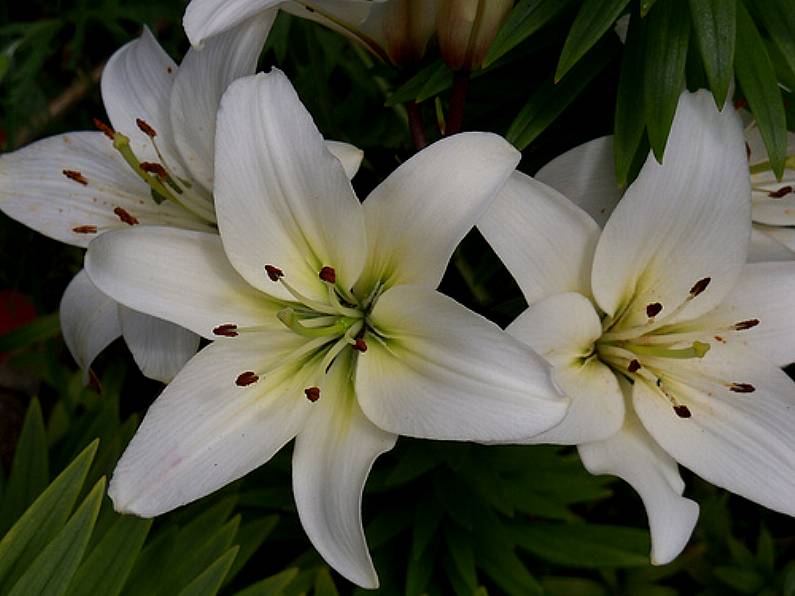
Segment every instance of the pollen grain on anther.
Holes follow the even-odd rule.
[[[336,272],[334,268],[329,266],[325,266],[320,269],[319,275],[320,279],[324,281],[332,284],[336,283]]]
[[[251,371],[247,371],[240,374],[236,379],[235,383],[237,386],[244,387],[255,383],[259,380],[259,376],[255,372]]]
[[[234,337],[238,336],[237,325],[235,324],[222,324],[212,329],[214,335],[226,337]]]
[[[768,192],[768,197],[773,198],[782,198],[788,194],[793,192],[793,187],[789,185],[781,187],[777,190]]]
[[[88,181],[85,177],[80,171],[74,170],[70,170],[64,169],[62,172],[66,177],[84,186],[88,186]]]
[[[745,320],[734,324],[734,329],[740,331],[749,329],[759,325],[760,321],[757,319],[748,319],[750,320]]]
[[[141,118],[136,118],[136,124],[141,131],[142,132],[151,138],[157,137],[157,133],[154,128]]]
[[[689,293],[691,297],[695,297],[702,293],[706,290],[709,285],[711,281],[711,277],[705,277],[696,282],[691,288]]]
[[[141,169],[145,172],[154,174],[158,176],[161,180],[167,178],[167,173],[165,169],[161,164],[152,162],[143,162],[139,164]]]
[[[692,414],[687,406],[679,404],[679,405],[672,406],[676,414],[681,418],[690,418]]]
[[[352,349],[362,353],[366,352],[368,348],[367,344],[363,338],[356,338],[355,342],[352,346]]]
[[[93,122],[97,129],[98,129],[107,137],[111,140],[114,140],[115,132],[110,126],[101,120],[97,118],[93,118]]]
[[[305,395],[308,400],[313,403],[317,401],[320,397],[320,388],[315,386],[309,387],[304,390]]]
[[[276,282],[284,275],[283,271],[277,267],[268,264],[264,267],[267,274],[271,281]]]
[[[81,234],[93,234],[97,233],[97,225],[83,225],[72,228],[73,232]]]
[[[134,225],[139,224],[139,220],[121,207],[116,207],[113,211],[115,215],[117,215],[122,222],[127,224],[131,226]]]
[[[662,311],[663,307],[661,303],[655,302],[656,303],[651,303],[646,306],[646,314],[648,318],[653,318]]]
[[[640,370],[641,366],[640,362],[636,359],[632,359],[629,364],[627,368],[627,369],[630,373],[634,373]]]
[[[755,387],[751,384],[747,383],[730,383],[729,388],[732,392],[739,393],[751,393],[755,391]]]

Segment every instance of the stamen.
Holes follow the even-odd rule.
[[[637,354],[645,355],[664,358],[685,359],[690,358],[701,358],[710,350],[710,344],[704,342],[694,341],[690,347],[684,348],[668,348],[664,346],[635,344],[628,342],[625,344],[627,349]]]
[[[244,387],[255,383],[259,380],[259,376],[255,372],[251,371],[247,371],[240,374],[237,378],[235,382],[237,386]]]
[[[771,198],[781,198],[790,193],[793,192],[793,187],[788,185],[782,187],[775,191],[770,191],[767,195]]]
[[[646,313],[648,318],[653,318],[662,311],[663,307],[659,302],[655,302],[647,305],[646,308]]]
[[[689,292],[690,296],[694,298],[705,291],[709,285],[711,281],[711,277],[706,277],[696,282],[692,287]]]
[[[136,124],[141,131],[142,132],[151,138],[154,138],[158,135],[154,128],[141,118],[136,118]]]
[[[743,321],[739,322],[734,325],[734,329],[738,331],[746,330],[756,326],[761,322],[757,319],[750,319]]]
[[[736,393],[751,393],[755,391],[755,387],[753,385],[746,383],[732,383],[728,386],[730,390]]]
[[[352,348],[357,351],[363,353],[367,351],[368,347],[366,343],[363,338],[356,338],[355,342]]]
[[[265,270],[267,274],[271,281],[276,282],[281,278],[285,276],[282,270],[274,266],[270,265],[265,265]]]
[[[93,122],[96,127],[106,136],[113,141],[115,132],[112,128],[101,120],[97,118],[93,118]]]
[[[64,169],[62,172],[66,177],[82,185],[87,186],[89,181],[83,176],[81,172],[74,170],[68,170]]]
[[[634,373],[638,371],[641,367],[641,366],[640,362],[636,359],[632,359],[629,364],[627,368],[627,369],[630,373]]]
[[[83,234],[90,234],[97,233],[97,225],[83,225],[72,228],[72,232]]]
[[[336,284],[336,274],[335,269],[329,266],[325,266],[320,270],[319,275],[320,279],[328,283],[332,284]]]
[[[139,224],[139,220],[121,207],[116,207],[113,212],[117,215],[122,222],[132,226],[133,225]]]
[[[223,324],[216,327],[212,330],[213,334],[216,335],[226,337],[235,337],[239,335],[236,324]]]
[[[688,407],[680,404],[681,405],[675,405],[673,408],[676,414],[681,418],[691,418],[691,413]]]
[[[161,164],[152,162],[141,162],[140,167],[144,172],[151,173],[157,175],[161,180],[165,180],[168,176],[166,170]]]
[[[307,398],[310,402],[317,402],[320,397],[320,387],[309,387],[304,390],[304,392]]]

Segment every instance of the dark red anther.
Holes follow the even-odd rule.
[[[317,402],[320,397],[320,387],[309,387],[304,390],[307,399],[311,402]]]
[[[628,370],[630,373],[634,373],[638,371],[641,367],[641,366],[640,362],[636,359],[632,359],[634,360],[631,360],[628,366]]]
[[[97,233],[97,225],[83,225],[72,228],[73,232],[81,234],[92,234]]]
[[[745,109],[748,105],[748,101],[744,98],[740,98],[734,102],[734,106],[736,110]]]
[[[265,270],[267,274],[271,281],[276,282],[285,275],[282,270],[274,266],[270,265],[265,265]]]
[[[140,165],[141,170],[145,172],[150,173],[157,175],[160,179],[164,179],[167,177],[167,173],[165,169],[161,164],[152,162],[142,162]]]
[[[336,274],[335,269],[329,266],[325,266],[320,270],[319,275],[320,279],[324,281],[332,284],[336,283]]]
[[[662,311],[663,307],[659,302],[655,302],[647,305],[646,310],[647,317],[652,318],[658,314]]]
[[[113,129],[107,124],[101,120],[97,118],[93,118],[93,122],[96,127],[106,136],[111,140],[114,140],[115,133]]]
[[[701,279],[694,284],[690,290],[690,296],[695,297],[704,292],[709,285],[711,281],[711,277],[707,277]]]
[[[88,180],[83,176],[81,172],[74,170],[68,170],[64,169],[62,172],[66,177],[84,186],[88,185]]]
[[[117,215],[122,222],[132,226],[138,224],[139,220],[121,207],[116,207],[113,212]]]
[[[259,380],[259,376],[255,372],[251,371],[247,371],[240,374],[237,378],[235,382],[237,386],[244,387],[255,383]]]
[[[793,187],[788,185],[782,187],[775,191],[770,191],[767,195],[771,198],[781,198],[788,194],[793,192]]]
[[[740,321],[734,325],[734,329],[740,331],[749,329],[756,326],[761,322],[757,319],[748,319],[750,320]]]
[[[736,393],[751,393],[755,391],[755,387],[753,385],[746,383],[733,383],[728,386],[730,390]]]
[[[151,138],[158,136],[154,128],[141,118],[137,118],[136,123],[139,129],[145,134]]]
[[[691,413],[688,407],[684,405],[675,405],[673,408],[676,414],[681,418],[691,418]]]
[[[355,350],[363,353],[367,351],[368,347],[364,339],[362,338],[356,338],[354,345],[351,347]]]
[[[235,324],[223,324],[214,328],[212,331],[214,335],[226,337],[234,337],[238,336],[237,325]]]
[[[746,142],[745,144],[746,154],[747,160],[750,161],[751,155],[751,149],[750,145]]]

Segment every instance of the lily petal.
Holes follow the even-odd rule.
[[[199,336],[177,325],[133,310],[119,305],[121,325],[124,338],[139,368],[146,377],[166,383],[170,382],[179,371],[195,354],[199,345]]]
[[[150,188],[137,177],[112,147],[111,141],[100,132],[75,132],[43,139],[14,152],[0,156],[0,210],[16,220],[58,241],[84,247],[99,233],[112,229],[129,227],[120,214],[128,214],[141,224],[160,224],[191,229],[210,229],[188,212],[168,201],[159,205],[150,197]]]
[[[787,261],[795,259],[795,252],[789,246],[795,247],[795,230],[784,228],[783,230],[757,224],[752,225],[751,241],[749,249],[748,262],[752,263],[759,262],[782,261]],[[782,242],[779,238],[782,231],[792,238],[787,242]]]
[[[682,496],[684,485],[674,460],[657,445],[644,429],[631,409],[627,407],[627,414],[623,428],[611,438],[603,441],[583,444],[578,447],[580,456],[586,469],[593,474],[609,474],[618,476],[630,484],[639,493],[647,513],[652,539],[651,562],[656,565],[662,565],[670,562],[684,549],[692,533],[698,518],[699,508],[697,503]]]
[[[92,280],[101,290],[129,308],[169,321],[209,339],[216,339],[211,330],[221,324],[236,324],[240,326],[270,325],[282,329],[275,316],[280,306],[250,285],[235,272],[226,259],[220,239],[217,235],[151,226],[107,233],[92,243],[86,255],[85,266]]]
[[[285,0],[192,0],[187,7],[183,19],[183,26],[192,45],[197,48],[201,48],[208,39],[254,18],[260,13],[269,9],[274,9],[268,12],[276,13],[276,8]]]
[[[416,154],[398,168],[372,192],[364,202],[370,246],[367,267],[357,285],[366,294],[376,280],[383,280],[387,286],[409,284],[435,288],[439,283],[455,248],[483,214],[520,159],[520,154],[501,137],[488,133],[462,133],[438,141]]]
[[[567,401],[558,394],[549,377],[548,366],[537,354],[484,318],[434,290],[416,286],[398,286],[387,291],[377,302],[371,316],[374,327],[385,339],[367,336],[368,351],[359,356],[356,377],[357,397],[365,415],[382,429],[399,434],[422,438],[492,442],[526,439],[557,424],[566,412]]]
[[[68,285],[61,299],[59,316],[64,340],[71,354],[82,370],[84,384],[88,381],[90,366],[97,355],[122,334],[118,311],[118,304],[102,292],[91,282],[85,270],[81,270]]]
[[[478,224],[478,228],[517,281],[528,303],[531,304],[549,296],[566,292],[576,292],[590,296],[590,276],[594,250],[600,234],[599,226],[586,213],[557,191],[519,172],[514,172]]]
[[[628,327],[647,323],[646,305],[660,303],[663,309],[658,318],[666,317],[684,302],[697,282],[709,278],[709,286],[670,321],[692,319],[716,306],[736,282],[746,259],[750,234],[750,184],[739,116],[731,108],[718,113],[710,93],[702,90],[696,93],[683,93],[680,97],[662,166],[650,154],[636,181],[630,186],[605,227],[596,249],[592,274],[593,293],[598,303],[607,314],[613,316],[626,306],[622,324]]]
[[[362,494],[367,477],[376,457],[394,446],[397,436],[383,431],[374,425],[365,417],[357,403],[351,379],[351,363],[349,358],[337,358],[327,376],[327,384],[323,386],[321,398],[314,405],[304,428],[297,437],[293,457],[293,487],[297,508],[301,522],[316,549],[333,568],[351,581],[365,588],[374,589],[378,587],[378,579],[369,554],[363,529],[361,515]]]
[[[553,378],[562,392],[572,400],[569,409],[562,423],[532,438],[533,443],[577,444],[605,439],[613,435],[621,428],[624,417],[624,400],[614,373],[594,356],[594,344],[602,332],[600,319],[589,300],[576,292],[552,296],[532,305],[517,318],[505,331],[531,347],[553,365]]]
[[[571,149],[550,161],[535,174],[534,178],[558,191],[587,212],[601,226],[603,227],[624,193],[616,181],[613,153],[613,136],[605,136],[587,142]]]
[[[795,504],[792,499],[795,489],[795,449],[792,438],[795,434],[795,404],[792,399],[795,384],[784,372],[753,353],[738,346],[714,343],[702,360],[680,360],[675,368],[669,364],[663,382],[680,403],[689,409],[691,417],[681,418],[674,412],[668,399],[647,383],[635,382],[633,393],[633,404],[643,425],[665,451],[680,463],[708,481],[776,511],[795,516]],[[649,365],[661,368],[658,359],[649,359]],[[730,390],[729,383],[737,383],[738,391]]]
[[[109,488],[109,494],[117,511],[145,517],[153,517],[200,498],[243,476],[267,461],[299,432],[311,405],[307,400],[267,385],[265,379],[246,387],[236,386],[235,379],[243,371],[260,370],[279,360],[299,345],[301,338],[287,331],[268,334],[267,341],[257,335],[218,341],[199,352],[172,381],[149,409],[142,423],[116,467]]]
[[[364,214],[341,164],[325,147],[321,136],[286,76],[279,70],[237,80],[224,95],[218,118],[215,199],[220,231],[229,260],[242,276],[254,286],[279,297],[290,297],[284,287],[269,280],[264,271],[265,264],[284,270],[285,280],[312,298],[327,297],[327,288],[318,275],[322,267],[329,266],[336,270],[337,282],[343,288],[351,288],[363,266],[366,253]]]
[[[232,81],[255,72],[258,59],[277,13],[277,10],[261,12],[230,30],[211,38],[202,50],[189,49],[178,70],[171,95],[170,114],[176,144],[184,163],[194,179],[200,181],[208,191],[212,191],[214,160],[216,114],[223,94]]]
[[[325,141],[326,149],[339,160],[345,170],[346,174],[349,179],[353,179],[360,167],[364,156],[364,152],[356,146],[347,143],[336,141]]]

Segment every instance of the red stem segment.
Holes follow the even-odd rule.
[[[426,147],[427,143],[420,106],[414,100],[407,102],[406,106],[408,114],[410,131],[414,145],[416,150],[419,151]]]
[[[463,120],[463,116],[469,84],[470,74],[469,70],[464,69],[455,72],[453,80],[452,92],[445,132],[445,137],[460,132]]]

